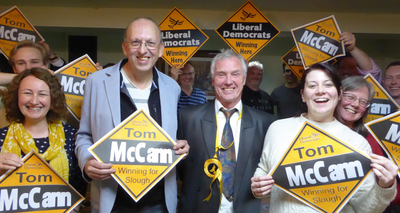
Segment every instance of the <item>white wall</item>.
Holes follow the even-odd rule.
[[[136,10],[131,8],[127,9],[115,8],[105,9],[45,7],[19,7],[24,14],[39,31],[54,51],[68,61],[68,35],[81,35],[98,36],[98,63],[105,64],[109,62],[116,63],[124,57],[121,48],[123,30],[134,17],[141,16],[150,16],[157,22],[161,21],[170,11],[165,9],[144,9]],[[396,34],[400,34],[399,14],[366,14],[334,13],[342,32],[349,31],[363,34],[357,34],[357,45],[374,58],[383,69],[389,62],[400,58],[398,47],[400,47],[400,40]],[[264,64],[265,70],[264,79],[261,87],[270,94],[275,87],[283,83],[281,72],[281,57],[295,45],[290,33],[290,29],[316,20],[333,14],[316,12],[312,13],[307,12],[285,12],[263,11],[264,15],[282,32],[256,55],[252,60],[258,60]],[[206,50],[216,50],[230,47],[213,31],[232,15],[234,11],[181,10],[186,16],[207,34],[210,38],[201,49]],[[5,11],[10,7],[0,6],[0,11]]]

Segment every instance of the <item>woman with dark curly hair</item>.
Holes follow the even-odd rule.
[[[6,110],[6,118],[10,122],[10,126],[0,129],[0,175],[5,173],[8,169],[15,169],[22,165],[21,157],[33,150],[40,154],[52,167],[59,174],[82,194],[85,192],[86,184],[82,177],[74,152],[75,144],[75,137],[76,129],[67,124],[63,124],[61,121],[66,112],[66,103],[64,93],[57,77],[53,75],[47,70],[43,68],[32,68],[19,73],[8,86],[8,90],[4,95],[3,100]]]

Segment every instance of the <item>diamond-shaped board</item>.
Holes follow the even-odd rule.
[[[209,38],[208,36],[193,23],[180,11],[175,7],[174,7],[172,11],[161,21],[159,25],[160,27],[164,45],[164,52],[162,57],[170,66],[177,65],[181,66],[186,63]]]
[[[292,196],[313,208],[322,212],[338,212],[342,209],[365,179],[372,170],[370,166],[371,162],[369,156],[341,141],[309,123],[305,122],[289,147],[279,162],[270,173],[274,180],[277,186]]]
[[[304,72],[304,68],[302,63],[301,58],[298,51],[296,46],[295,46],[281,58],[282,60],[291,70],[300,80]]]
[[[338,25],[333,15],[328,17],[327,17],[305,25],[296,28],[291,30],[294,40],[298,49],[305,69],[309,68],[312,64],[329,61],[337,57],[345,55],[345,50],[343,42],[340,41],[340,35],[341,33]]]
[[[15,6],[0,14],[0,49],[3,54],[8,58],[11,51],[14,46],[19,42],[25,40],[31,40],[35,42],[44,41],[43,37],[39,33],[16,6]]]
[[[389,114],[396,112],[400,107],[397,103],[389,94],[370,73],[363,78],[368,82],[372,84],[374,88],[374,97],[371,101],[371,105],[368,109],[368,114],[365,123],[367,123],[371,121],[376,119],[381,118]]]
[[[369,131],[374,137],[389,157],[397,166],[400,166],[400,110],[394,113],[381,118],[377,119],[365,124],[365,125]],[[400,178],[400,171],[397,172]]]
[[[175,155],[173,148],[175,144],[174,140],[149,116],[142,110],[138,110],[89,148],[89,150],[96,159],[103,163],[112,163],[113,167],[116,171],[112,176],[129,195],[137,202],[173,168],[185,155]]]
[[[248,61],[254,56],[265,46],[274,38],[281,32],[249,1],[247,1],[243,6],[238,9],[235,13],[218,28],[216,30],[217,34],[237,53],[239,53]]]
[[[64,66],[55,72],[55,74],[59,79],[63,88],[65,95],[67,107],[71,114],[79,121],[81,116],[81,107],[83,99],[85,82],[86,82],[85,78],[97,70],[95,64],[87,54],[86,54]]]
[[[22,159],[24,165],[14,170],[10,170],[0,178],[0,193],[2,197],[0,199],[0,212],[49,212],[60,213],[69,212],[83,201],[84,197],[78,193],[75,189],[52,169],[50,165],[35,152],[33,150]]]

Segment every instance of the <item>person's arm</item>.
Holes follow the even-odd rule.
[[[54,53],[46,42],[42,41],[38,43],[40,43],[45,48],[49,55],[50,67],[51,70],[56,71],[60,68],[64,66],[66,64],[64,60],[55,53]]]
[[[345,46],[352,56],[357,62],[358,67],[362,69],[363,70],[369,70],[373,69],[373,65],[371,60],[369,56],[363,51],[356,46],[356,40],[355,35],[349,32],[343,32],[340,37],[340,40],[343,41]]]
[[[373,154],[368,142],[362,142],[366,139],[362,138],[363,139],[352,138],[353,144],[360,150],[370,155],[372,159],[371,160],[371,166],[373,171],[366,177],[363,183],[359,187],[357,191],[350,199],[349,203],[355,212],[373,213],[374,212],[383,212],[390,203],[394,198],[396,194],[396,186],[397,166],[386,158],[378,155]]]
[[[349,32],[343,32],[341,35],[340,40],[342,40],[347,49],[355,60],[356,60],[357,64],[358,72],[362,75],[366,76],[364,75],[371,74],[378,82],[382,83],[382,72],[380,68],[376,65],[372,58],[371,58],[363,51],[356,46],[356,40],[355,35]]]
[[[170,74],[171,78],[173,78],[176,82],[178,79],[178,77],[181,73],[182,75],[182,70],[180,70],[184,67],[183,66],[175,65],[171,67]]]
[[[0,73],[0,86],[7,85],[10,83],[11,83],[12,79],[16,76],[16,74],[6,73]]]
[[[104,180],[110,178],[111,174],[115,172],[115,169],[111,169],[112,165],[111,163],[105,164],[100,162],[96,160],[88,150],[91,145],[93,145],[92,131],[91,128],[91,119],[96,116],[94,110],[91,110],[92,94],[92,90],[95,90],[92,85],[92,79],[89,77],[86,82],[85,87],[85,92],[83,101],[82,106],[81,116],[80,127],[77,133],[77,138],[76,142],[75,153],[78,159],[78,163],[82,172],[83,176],[86,181],[97,180]]]

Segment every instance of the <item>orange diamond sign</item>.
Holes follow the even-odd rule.
[[[77,192],[73,187],[54,171],[46,161],[33,151],[24,156],[22,166],[14,170],[10,170],[0,178],[0,212],[49,212],[60,213],[69,212],[75,208],[80,203],[84,200],[84,197]]]
[[[365,125],[389,157],[397,166],[400,166],[400,128],[399,130],[400,122],[400,111],[389,115],[375,120],[365,124]],[[398,170],[398,174],[400,178],[400,170]]]
[[[216,31],[227,44],[237,53],[241,54],[248,61],[254,56],[265,46],[274,38],[281,32],[249,1],[248,1],[240,8],[225,22],[219,27]]]
[[[63,88],[65,95],[67,107],[71,114],[79,121],[81,116],[81,107],[83,99],[85,82],[86,82],[85,78],[97,70],[95,64],[87,54],[73,61],[56,71],[55,74],[59,79]]]
[[[303,63],[304,68],[307,69],[312,65],[317,63],[324,62],[331,60],[337,57],[345,55],[344,43],[340,41],[340,30],[336,20],[333,15],[326,18],[322,19],[316,21],[296,28],[291,30],[292,34]]]
[[[31,40],[35,42],[44,41],[43,37],[39,33],[16,6],[14,6],[0,15],[0,49],[3,54],[8,58],[11,51],[14,46],[19,42],[25,40]]]
[[[381,118],[387,115],[395,112],[400,108],[398,104],[376,80],[370,73],[363,78],[368,82],[372,84],[374,88],[374,97],[371,101],[371,105],[368,109],[368,114],[365,123],[369,122],[376,119]]]
[[[273,178],[277,186],[292,196],[319,211],[328,213],[339,212],[346,204],[372,170],[370,166],[371,162],[369,156],[341,141],[309,123],[305,122],[297,135],[279,162],[270,173]]]
[[[296,46],[295,46],[281,58],[283,61],[291,70],[300,80],[304,72],[304,68],[302,63],[301,58],[298,51]]]
[[[177,65],[181,66],[186,63],[209,38],[206,34],[202,31],[193,23],[180,11],[175,7],[173,9],[159,24],[165,48],[164,49],[163,58],[170,66]]]
[[[175,155],[173,148],[175,141],[149,116],[142,110],[138,110],[89,148],[89,150],[97,160],[103,163],[112,163],[113,167],[116,171],[112,176],[129,195],[137,202],[171,170],[185,155]]]

